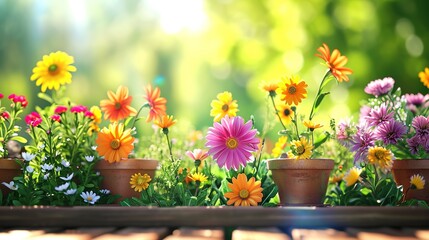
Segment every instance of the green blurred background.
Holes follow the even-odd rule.
[[[277,79],[286,74],[298,74],[309,83],[309,99],[313,97],[326,68],[320,64],[321,60],[314,56],[318,47],[325,42],[332,48],[337,48],[350,59],[348,65],[354,72],[349,83],[342,83],[332,89],[332,93],[319,114],[320,119],[332,117],[339,118],[356,114],[360,103],[366,96],[362,90],[369,81],[388,76],[393,77],[404,92],[428,92],[416,76],[429,64],[429,49],[425,45],[429,40],[429,13],[429,1],[359,0],[268,0],[264,1],[248,0],[148,0],[144,1],[128,0],[68,0],[58,1],[52,0],[28,1],[0,0],[0,92],[6,95],[13,93],[27,95],[30,102],[29,109],[44,103],[35,96],[40,89],[29,79],[33,68],[41,56],[60,49],[73,56],[78,70],[73,76],[73,83],[67,86],[67,93],[77,104],[98,105],[100,100],[106,98],[107,90],[114,90],[121,84],[130,87],[136,109],[143,102],[144,86],[150,83],[160,86],[163,96],[168,99],[168,114],[172,114],[181,121],[190,123],[199,129],[212,124],[212,119],[209,115],[211,102],[219,92],[230,91],[238,102],[241,116],[247,119],[254,114],[260,126],[266,114],[266,94],[260,90],[259,85],[262,80]]]

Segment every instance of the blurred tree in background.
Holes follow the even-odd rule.
[[[309,99],[313,97],[326,68],[320,64],[321,60],[314,56],[318,47],[326,43],[332,48],[338,48],[349,60],[348,66],[354,70],[350,82],[333,87],[330,102],[324,103],[320,118],[351,116],[358,111],[360,100],[366,98],[362,88],[370,81],[388,76],[393,77],[404,92],[427,91],[417,78],[418,72],[429,66],[429,50],[424,44],[429,42],[428,15],[429,2],[423,0],[409,1],[381,0],[377,1],[363,0],[268,0],[264,1],[234,0],[161,0],[131,1],[73,0],[56,1],[52,0],[26,1],[0,0],[0,92],[6,95],[15,93],[29,96],[30,108],[42,104],[36,95],[39,90],[30,80],[31,70],[42,56],[58,50],[64,51],[73,56],[78,70],[73,76],[73,83],[67,86],[67,93],[79,104],[98,105],[100,100],[106,98],[106,90],[114,90],[121,84],[130,87],[137,108],[143,102],[144,86],[151,83],[161,87],[162,95],[168,99],[168,114],[173,114],[181,121],[187,121],[199,128],[211,125],[210,102],[219,92],[230,91],[238,102],[241,116],[248,119],[252,114],[256,116],[258,124],[262,124],[266,111],[266,95],[258,87],[262,80],[276,79],[286,74],[298,74],[309,83]]]

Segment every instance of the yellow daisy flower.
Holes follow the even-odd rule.
[[[278,92],[279,91],[281,95],[281,100],[286,102],[287,104],[292,105],[292,104],[297,105],[304,99],[307,97],[307,91],[306,89],[308,85],[297,76],[294,76],[290,77],[284,77],[282,78],[282,82],[279,86]]]
[[[90,108],[90,112],[94,115],[91,116],[92,121],[89,123],[89,127],[88,134],[91,136],[93,132],[98,132],[100,129],[99,124],[101,123],[102,119],[102,114],[101,109],[97,106],[93,106]]]
[[[141,173],[137,173],[133,175],[132,174],[130,181],[131,188],[132,188],[137,192],[141,192],[142,190],[146,190],[149,186],[149,182],[152,180],[150,176],[147,174],[141,175]]]
[[[48,55],[44,55],[42,60],[37,62],[36,68],[35,66],[32,71],[33,73],[30,78],[31,82],[32,81],[36,80],[36,85],[39,86],[41,85],[41,91],[44,92],[48,89],[53,90],[51,89],[59,90],[61,85],[70,84],[72,79],[72,76],[70,72],[75,72],[77,67],[70,65],[74,63],[74,58],[66,53],[59,51]]]
[[[376,147],[371,147],[368,151],[368,162],[371,164],[378,166],[382,171],[386,173],[391,170],[391,169],[393,165],[393,159],[394,159],[393,155],[390,150],[386,149],[382,147],[374,146]]]
[[[278,109],[277,109],[279,113],[281,119],[284,124],[290,124],[294,116],[294,112],[290,106],[286,104],[278,104]]]
[[[338,174],[336,174],[329,178],[329,183],[336,184],[334,183],[338,183],[343,180],[344,174],[342,173]]]
[[[411,189],[415,189],[420,190],[424,189],[425,183],[424,177],[418,174],[416,174],[410,177],[410,179]]]
[[[343,179],[345,181],[346,185],[347,186],[351,186],[355,184],[359,179],[360,182],[360,175],[362,171],[362,169],[355,166],[350,169],[349,170],[346,174]]]
[[[310,131],[314,131],[315,129],[323,127],[323,125],[319,124],[317,124],[313,122],[310,120],[306,121],[303,122],[303,123],[305,127],[307,127]]]
[[[293,151],[294,154],[293,154],[296,159],[308,159],[311,157],[313,146],[309,143],[305,137],[301,137],[300,140],[295,140],[291,142],[291,144],[294,150]]]
[[[424,71],[420,72],[419,73],[419,77],[421,81],[424,85],[425,86],[428,88],[429,88],[429,68],[426,67]]]
[[[211,103],[212,110],[211,108],[210,116],[214,117],[214,121],[217,122],[227,115],[231,117],[235,117],[238,110],[238,105],[236,100],[233,100],[232,95],[230,92],[224,91],[226,92],[220,93],[217,96],[217,100],[213,100]]]
[[[197,183],[203,183],[207,181],[208,180],[207,176],[203,175],[205,174],[199,173],[194,173],[190,175],[190,177],[192,180],[193,181]]]
[[[237,176],[237,178],[233,177],[232,179],[232,183],[228,183],[228,188],[233,190],[224,194],[225,197],[229,199],[227,202],[228,205],[241,206],[256,206],[262,201],[263,193],[262,195],[263,188],[261,188],[261,181],[255,181],[255,178],[253,177],[250,178],[248,182],[247,177],[243,172]]]
[[[281,154],[283,150],[286,146],[287,141],[287,137],[285,136],[281,136],[275,144],[275,146],[272,151],[272,156],[275,158],[279,157]]]

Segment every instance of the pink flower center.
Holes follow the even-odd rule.
[[[228,140],[226,142],[226,146],[230,149],[234,149],[238,147],[238,142],[235,138],[231,137],[232,138],[228,138]]]

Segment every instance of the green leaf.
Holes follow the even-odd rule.
[[[42,99],[50,103],[53,103],[53,99],[48,95],[45,93],[39,92],[37,96],[41,99]]]
[[[331,93],[329,92],[325,92],[323,93],[319,93],[321,94],[317,97],[314,108],[314,111],[315,113],[322,102],[325,96],[329,95]]]
[[[23,138],[25,137],[18,136],[15,136],[11,137],[11,140],[14,140],[21,143],[25,143],[23,144],[27,143],[27,139]]]

